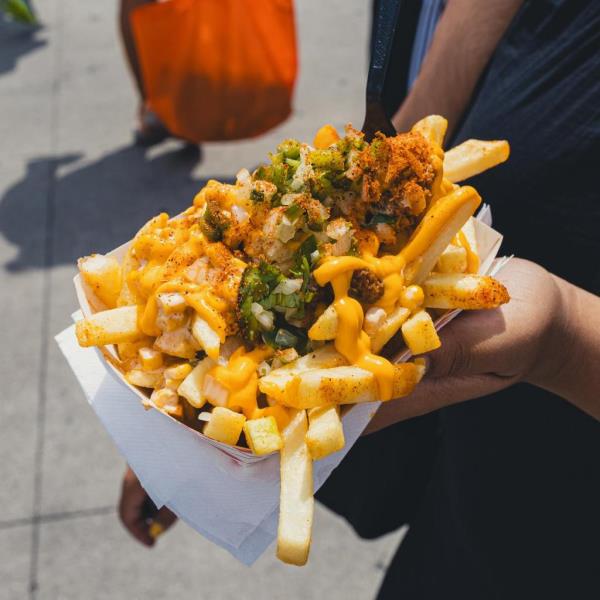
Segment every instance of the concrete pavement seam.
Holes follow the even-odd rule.
[[[36,418],[36,437],[34,462],[33,510],[31,540],[29,584],[29,595],[31,600],[35,600],[37,596],[40,531],[40,516],[42,500],[44,441],[47,394],[46,390],[48,367],[49,339],[49,325],[51,298],[51,269],[53,265],[54,224],[54,211],[56,188],[56,175],[57,167],[55,161],[50,161],[47,176],[45,233],[44,244],[43,288],[42,292],[43,302],[41,314],[40,349],[40,369],[38,381],[38,402]],[[50,154],[55,158],[58,148],[59,97],[62,58],[62,37],[60,29],[62,12],[62,2],[56,2],[53,21],[55,25],[54,36],[55,47],[53,61],[53,80],[50,107]]]
[[[98,516],[102,516],[115,514],[116,510],[114,505],[86,509],[44,514],[36,516],[15,519],[4,521],[0,521],[0,531],[10,529],[31,525],[62,521],[74,519],[88,518]]]

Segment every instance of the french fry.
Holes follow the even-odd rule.
[[[326,369],[316,369],[293,375],[292,381],[285,381],[285,389],[278,391],[279,398],[278,402],[286,406],[298,409],[306,409],[335,404],[351,404],[376,401],[380,399],[377,381],[371,372],[356,366],[343,366]],[[405,395],[411,391],[420,379],[420,371],[414,363],[394,364],[394,376],[392,397],[397,398]]]
[[[190,404],[196,408],[202,408],[207,400],[203,392],[203,384],[205,375],[217,364],[209,357],[206,357],[198,363],[182,382],[177,389],[179,395],[185,398]]]
[[[203,431],[204,435],[212,439],[234,446],[236,445],[241,434],[246,419],[244,415],[233,411],[224,407],[215,407],[210,415],[210,419],[206,424]]]
[[[125,373],[126,380],[132,385],[147,388],[154,388],[160,384],[163,378],[163,374],[162,370],[146,371],[137,369],[133,369]]]
[[[219,356],[220,340],[218,333],[214,331],[206,321],[195,314],[192,324],[192,334],[195,339],[208,356],[214,360],[217,360]]]
[[[328,124],[321,127],[315,136],[313,142],[313,146],[318,149],[322,149],[326,148],[335,143],[340,139],[339,135],[336,130],[332,125]]]
[[[259,379],[259,390],[276,401],[285,404],[282,399],[288,395],[296,396],[297,391],[297,387],[299,383],[298,374],[314,369],[326,369],[334,367],[346,365],[347,363],[346,359],[336,351],[332,344],[322,347],[287,364],[280,368],[272,370],[269,374]]]
[[[194,358],[198,349],[198,345],[189,330],[185,326],[180,328],[162,333],[154,342],[154,347],[164,353],[175,357],[189,359]]]
[[[318,318],[308,331],[308,335],[310,339],[319,341],[335,339],[338,327],[338,315],[333,305],[330,305]]]
[[[509,143],[503,140],[497,141],[486,141],[470,139],[446,152],[444,158],[444,175],[450,181],[456,183],[478,174],[500,164],[508,159],[510,152]]]
[[[445,309],[488,309],[495,308],[507,302],[510,298],[506,289],[498,280],[488,276],[468,274],[431,274],[422,285],[425,295],[425,306],[430,308]]]
[[[290,410],[287,408],[276,403],[271,406],[257,409],[253,414],[253,418],[266,417],[270,416],[274,418],[276,422],[279,431],[281,431],[290,423]]]
[[[421,310],[405,322],[401,328],[403,337],[412,354],[417,355],[425,353],[439,348],[441,344],[431,317],[425,310]]]
[[[388,316],[382,325],[371,338],[371,348],[372,352],[377,353],[390,341],[410,315],[410,310],[401,306],[399,306]]]
[[[93,291],[96,296],[109,308],[115,308],[120,293],[122,282],[121,267],[118,262],[114,257],[105,256],[101,254],[95,254],[78,259],[78,267],[83,279],[86,283]]]
[[[259,418],[248,420],[244,423],[244,428],[243,428],[248,445],[255,455],[263,455],[272,453],[281,449],[283,442],[275,419],[272,415]]]
[[[467,269],[467,250],[463,247],[450,244],[444,251],[438,260],[435,267],[435,271],[442,273],[464,273]]]
[[[138,353],[139,359],[141,363],[142,369],[146,371],[152,371],[159,368],[163,365],[163,357],[162,353],[154,349],[144,346],[138,349]]]
[[[438,115],[430,115],[416,122],[411,129],[411,131],[421,133],[427,140],[436,144],[441,147],[446,133],[448,123],[446,119]]]
[[[277,557],[285,563],[300,566],[306,564],[310,547],[314,505],[313,490],[312,461],[305,438],[307,431],[307,421],[306,412],[302,410],[295,414],[289,424],[282,433],[283,441],[280,460],[280,508],[277,541]]]
[[[480,196],[472,187],[464,186],[443,197],[429,209],[408,242],[402,253],[407,263],[405,271],[405,284],[421,283],[428,275],[444,250],[474,212],[481,202]]]
[[[344,432],[340,416],[339,406],[326,406],[324,407],[319,407],[308,410],[309,427],[306,437],[306,442],[313,460],[318,460],[342,449],[345,444]]]
[[[124,342],[117,344],[118,357],[123,361],[130,359],[138,360],[140,349],[145,347],[148,348],[152,346],[154,339],[148,336],[144,336],[133,342]]]
[[[139,260],[133,256],[132,246],[127,251],[123,259],[121,267],[121,287],[119,295],[117,299],[117,306],[137,305],[140,301],[139,295],[132,290],[129,284],[128,279],[129,274],[135,271],[139,266]]]
[[[133,342],[144,336],[138,326],[138,306],[124,306],[104,311],[98,312],[86,319],[81,320],[76,323],[76,333],[79,344],[84,347],[101,346],[126,342]]]

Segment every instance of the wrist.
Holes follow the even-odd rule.
[[[545,328],[540,337],[537,356],[531,371],[526,378],[527,382],[560,395],[567,379],[571,377],[575,370],[578,362],[575,340],[575,333],[576,328],[574,323],[577,319],[576,300],[573,287],[565,281],[550,274],[555,288],[555,300],[552,306],[552,314],[548,320]]]

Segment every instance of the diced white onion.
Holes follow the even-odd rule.
[[[162,308],[168,313],[181,311],[185,309],[186,305],[184,297],[180,293],[174,292],[169,293],[161,293],[157,295],[157,299]]]
[[[235,218],[238,223],[243,223],[247,221],[249,217],[247,211],[243,207],[233,204],[231,210]]]
[[[271,330],[274,325],[274,314],[270,311],[265,310],[259,303],[255,302],[251,304],[251,312],[256,319],[263,328],[267,330]]]
[[[292,204],[298,198],[302,196],[302,194],[296,193],[287,193],[281,197],[281,205],[286,206],[288,206]]]
[[[303,278],[299,278],[293,279],[287,278],[282,281],[274,288],[273,293],[281,293],[287,295],[297,292],[302,286],[303,282]]]
[[[278,352],[278,357],[284,365],[285,364],[289,363],[297,359],[299,356],[298,352],[293,348],[288,348]]]
[[[237,183],[241,185],[247,185],[251,184],[251,176],[249,172],[246,168],[244,168],[237,172],[236,179]]]
[[[375,226],[375,231],[377,236],[382,243],[387,244],[391,244],[395,243],[396,239],[396,235],[394,230],[389,224],[385,223],[380,223]]]
[[[215,406],[221,406],[225,407],[227,405],[228,395],[228,390],[222,385],[211,375],[207,374],[204,378],[202,389],[202,392],[209,402]]]
[[[296,226],[284,215],[278,227],[277,231],[277,235],[278,239],[284,243],[286,243],[294,237],[296,233]]]
[[[206,411],[202,411],[204,412],[199,413],[197,418],[198,418],[199,421],[209,422],[211,419],[211,413]]]
[[[265,361],[264,361],[259,364],[257,368],[257,372],[259,377],[262,377],[268,374],[271,370],[271,366]]]
[[[326,230],[327,235],[331,238],[335,240],[339,240],[348,233],[351,229],[351,224],[347,221],[343,219],[339,218],[332,221],[327,225]]]
[[[349,251],[351,247],[353,232],[353,230],[350,230],[333,244],[331,252],[332,256],[341,256],[346,255]]]

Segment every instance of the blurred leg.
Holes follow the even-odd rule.
[[[154,2],[156,0],[121,0],[119,20],[120,30],[127,61],[132,74],[142,102],[144,101],[145,97],[142,78],[129,17],[131,13],[136,7]]]

